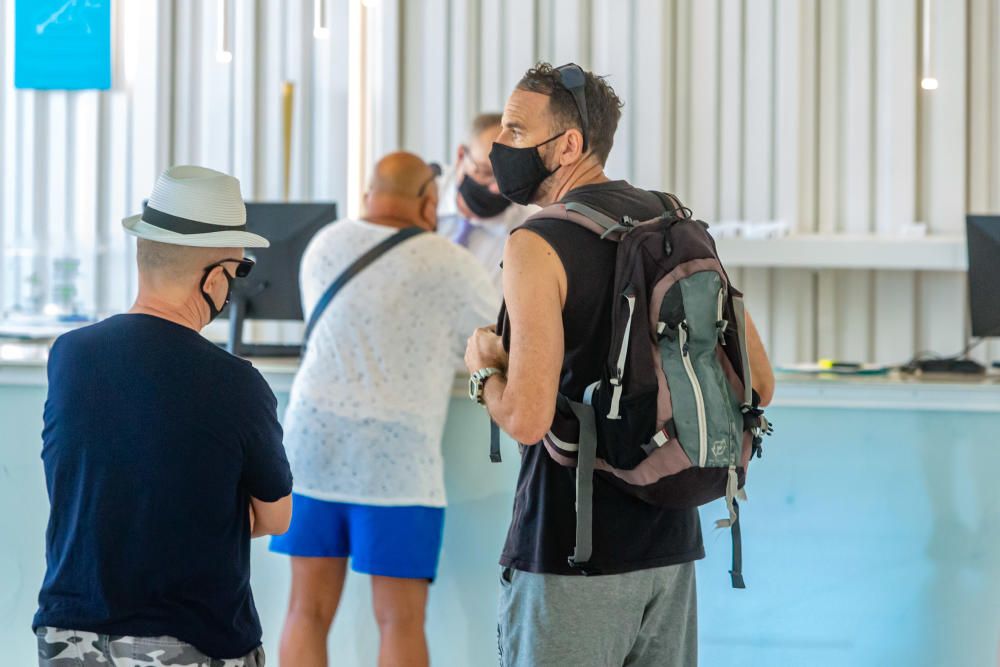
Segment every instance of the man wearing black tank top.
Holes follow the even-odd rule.
[[[470,339],[465,363],[478,376],[481,398],[495,422],[524,448],[512,520],[502,554],[498,635],[501,666],[571,665],[578,667],[621,665],[689,666],[697,663],[697,624],[694,561],[705,556],[697,510],[669,510],[649,505],[618,490],[599,477],[594,478],[593,554],[585,577],[566,562],[575,544],[575,471],[557,464],[538,443],[553,423],[557,392],[579,402],[587,385],[599,376],[610,345],[610,315],[616,246],[571,222],[553,219],[528,222],[513,233],[505,249],[503,282],[506,310],[501,336],[492,327],[478,330]],[[572,65],[555,68],[543,63],[526,73],[506,103],[501,130],[490,156],[500,191],[517,204],[579,201],[615,217],[651,218],[664,210],[656,194],[607,178],[604,169],[620,115],[621,101],[603,79]],[[748,339],[755,388],[767,404],[773,392],[773,374],[756,330],[748,316]]]

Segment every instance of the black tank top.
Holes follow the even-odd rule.
[[[558,254],[567,276],[567,292],[563,316],[565,353],[559,391],[578,402],[587,386],[599,378],[610,344],[610,323],[616,244],[565,220],[548,219],[529,222],[521,227],[541,236]],[[666,510],[649,505],[617,489],[597,475],[594,481],[593,555],[589,566],[603,574],[621,573],[693,561],[705,557],[698,510]],[[500,562],[505,566],[536,573],[579,574],[566,563],[575,545],[575,471],[553,462],[541,444],[522,448],[522,460],[511,523]],[[617,218],[627,215],[643,221],[664,211],[657,196],[620,180],[575,188],[562,200],[584,203]]]

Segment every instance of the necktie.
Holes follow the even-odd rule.
[[[459,217],[459,226],[454,238],[454,242],[463,247],[468,248],[469,246],[469,240],[473,227],[469,220],[463,217]]]

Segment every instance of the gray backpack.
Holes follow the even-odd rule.
[[[693,508],[725,496],[729,515],[716,526],[731,528],[733,540],[732,585],[744,589],[738,504],[751,455],[760,456],[762,435],[772,432],[752,388],[745,332],[744,296],[732,286],[704,222],[692,220],[690,211],[671,195],[656,193],[664,205],[664,213],[650,220],[616,219],[580,203],[554,204],[533,215],[532,219],[563,219],[579,225],[618,245],[613,293],[611,345],[601,378],[594,378],[583,396],[559,396],[554,423],[542,441],[551,459],[562,465],[576,468],[576,545],[569,564],[587,574],[592,550],[592,476],[599,475],[623,491],[656,506],[678,509]]]

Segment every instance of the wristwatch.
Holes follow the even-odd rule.
[[[469,395],[470,399],[481,405],[484,405],[483,397],[485,384],[488,378],[494,375],[503,374],[500,369],[493,367],[488,367],[479,370],[472,374],[469,381]]]

